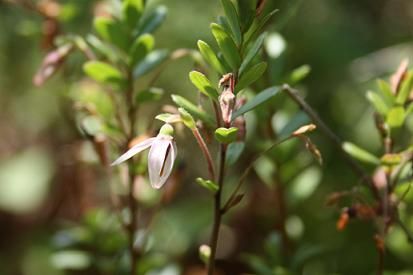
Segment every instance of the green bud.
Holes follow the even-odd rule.
[[[215,138],[221,143],[227,144],[231,143],[235,141],[237,137],[238,128],[234,127],[228,128],[224,128],[222,127],[215,130]]]
[[[161,128],[159,132],[159,134],[172,136],[174,134],[174,130],[172,126],[170,124],[166,123],[167,124],[164,124]]]

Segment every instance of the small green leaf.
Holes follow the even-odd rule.
[[[363,162],[372,164],[377,165],[381,164],[380,163],[380,159],[375,156],[369,152],[349,142],[344,142],[342,145],[343,150],[353,157]]]
[[[251,27],[245,35],[244,43],[247,44],[250,42],[250,41],[264,26],[278,10],[276,10],[278,9],[274,10],[261,19],[260,19],[254,24]]]
[[[204,94],[212,99],[217,100],[219,95],[216,89],[213,87],[211,83],[205,75],[197,71],[193,71],[189,73],[189,77],[192,83]]]
[[[199,39],[197,44],[200,52],[204,60],[215,70],[220,74],[222,75],[226,73],[226,72],[220,61],[218,59],[216,54],[215,53],[207,43]]]
[[[120,59],[120,57],[114,49],[114,48],[105,43],[100,39],[97,36],[89,34],[86,38],[87,41],[98,54],[102,55],[106,58],[113,63],[117,63]]]
[[[382,115],[385,116],[389,110],[389,108],[384,101],[378,94],[371,91],[368,91],[366,96],[367,98],[374,107],[377,112]]]
[[[154,38],[152,35],[148,34],[143,34],[136,39],[131,48],[130,55],[131,61],[131,65],[133,66],[137,64],[139,62],[153,49],[154,45]]]
[[[143,12],[144,6],[144,1],[142,0],[123,0],[122,5],[122,12],[123,18],[129,26],[131,29],[136,28],[138,24]]]
[[[212,127],[214,125],[214,121],[212,117],[207,113],[185,98],[181,96],[177,95],[171,95],[172,99],[178,106],[183,108],[193,116],[193,117],[202,121],[208,125]]]
[[[206,180],[202,178],[198,177],[197,179],[196,177],[196,182],[201,186],[207,189],[213,193],[216,193],[219,189],[219,188],[218,184],[210,180]]]
[[[97,17],[94,21],[94,28],[101,38],[107,41],[121,49],[126,51],[129,46],[129,37],[127,32],[121,22],[111,18],[103,17]]]
[[[96,116],[94,116],[90,115],[85,117],[81,120],[81,124],[80,127],[82,131],[83,132],[88,136],[95,136],[98,134],[103,132],[104,126],[101,120]]]
[[[181,117],[177,114],[164,113],[156,116],[155,119],[159,120],[166,123],[174,123],[181,122]]]
[[[251,63],[251,62],[258,53],[262,47],[264,40],[266,36],[266,33],[262,33],[257,39],[249,50],[244,59],[240,67],[239,71],[239,75],[242,76],[242,75],[247,68],[248,70],[248,68]]]
[[[230,0],[221,0],[222,5],[224,9],[227,19],[228,17],[228,22],[230,26],[233,36],[237,45],[241,44],[242,37],[240,29],[239,18],[238,20],[239,17],[236,10],[234,5],[233,4]]]
[[[143,17],[139,28],[139,34],[152,33],[163,23],[166,18],[167,12],[167,8],[164,6],[158,6],[151,12],[146,16]]]
[[[403,107],[399,106],[398,107],[394,107],[390,109],[387,115],[386,123],[392,128],[397,128],[402,126],[404,122],[406,115],[405,109]]]
[[[276,95],[282,90],[279,86],[274,86],[269,88],[268,88],[258,94],[253,98],[251,99],[244,105],[236,111],[234,112],[232,116],[232,120],[233,120],[237,117],[244,114],[245,113],[254,109],[272,98]]]
[[[235,127],[227,128],[222,127],[215,130],[215,137],[220,143],[227,144],[234,142],[236,140],[238,131],[238,128]]]
[[[395,95],[393,94],[390,85],[385,81],[380,79],[377,81],[379,88],[379,89],[385,102],[386,102],[386,105],[390,107],[391,105],[392,107],[395,102]]]
[[[237,0],[238,9],[240,16],[239,16],[241,23],[242,30],[244,31],[248,30],[254,20],[257,0]]]
[[[239,54],[238,49],[231,37],[230,37],[220,25],[213,23],[212,22],[211,27],[212,32],[225,59],[229,64],[234,71],[236,71],[241,63],[241,59]]]
[[[154,51],[153,51],[149,54],[140,62],[136,65],[133,71],[133,77],[136,79],[148,73],[154,69],[164,61],[165,61],[168,56],[168,51],[166,50],[156,50]]]
[[[397,95],[396,99],[396,103],[401,105],[405,104],[406,100],[408,99],[410,94],[412,90],[413,80],[413,72],[409,72],[406,76],[402,83],[398,94]]]
[[[226,162],[230,165],[234,165],[241,155],[245,147],[245,143],[243,142],[234,142],[230,144],[229,143],[227,150],[226,158]]]
[[[294,69],[290,75],[289,80],[289,82],[292,86],[292,84],[296,84],[298,83],[307,77],[311,71],[311,67],[308,65],[303,65],[299,67],[295,69]]]
[[[106,84],[110,84],[121,88],[125,84],[125,80],[121,72],[117,69],[111,65],[103,62],[97,61],[89,61],[84,64],[83,69],[86,74],[93,79],[99,82]]]
[[[262,76],[265,71],[267,67],[267,66],[266,62],[260,62],[252,67],[242,75],[239,81],[236,85],[235,89],[235,93],[236,93],[247,87],[256,81]]]
[[[151,88],[141,91],[138,92],[136,96],[135,101],[138,103],[150,102],[157,101],[161,99],[164,93],[164,90],[160,88],[151,87]]]
[[[192,130],[196,128],[196,123],[194,119],[189,112],[188,112],[183,108],[178,108],[179,114],[180,112],[181,119],[185,126]]]

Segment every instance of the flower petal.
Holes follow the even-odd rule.
[[[153,144],[150,150],[148,158],[148,162],[149,176],[152,187],[158,189],[164,184],[172,171],[173,163],[176,157],[176,146],[174,146],[174,142],[171,141],[171,139],[166,139],[163,137],[159,137]]]
[[[111,166],[117,165],[127,160],[135,155],[140,152],[146,149],[152,145],[156,139],[157,138],[153,137],[148,139],[147,139],[135,145],[130,149],[122,155],[111,164]]]

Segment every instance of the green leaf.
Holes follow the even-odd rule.
[[[244,105],[236,111],[234,112],[232,116],[232,120],[233,120],[237,117],[244,114],[245,113],[254,109],[272,98],[279,93],[282,89],[278,86],[274,86],[269,88],[268,88],[258,94],[253,98],[251,99]]]
[[[164,90],[160,88],[151,87],[151,88],[141,91],[138,92],[136,96],[135,101],[138,103],[150,102],[157,101],[161,99],[164,93]]]
[[[274,10],[261,19],[260,19],[254,24],[251,27],[245,35],[244,44],[246,44],[247,45],[250,41],[264,26],[278,10],[276,10],[278,9]]]
[[[174,123],[181,122],[181,117],[177,114],[164,113],[156,116],[155,119],[159,120],[166,123]]]
[[[89,61],[84,64],[83,69],[86,74],[93,79],[104,84],[109,84],[121,88],[125,84],[125,80],[121,72],[117,69],[109,64],[103,62],[97,61]]]
[[[236,85],[235,89],[235,93],[236,93],[247,87],[256,81],[262,76],[265,71],[267,67],[267,63],[265,62],[260,62],[252,67],[242,75],[239,81]]]
[[[262,47],[264,40],[266,36],[266,33],[262,33],[257,39],[249,50],[244,59],[240,67],[239,71],[239,75],[242,76],[242,75],[247,68],[248,68],[251,63],[251,62],[258,53]]]
[[[197,179],[196,177],[196,182],[201,186],[207,189],[213,193],[216,193],[219,189],[219,188],[218,184],[210,180],[206,180],[202,178],[198,177]]]
[[[242,38],[239,21],[239,17],[236,10],[234,5],[233,4],[230,0],[221,0],[222,5],[224,9],[229,24],[234,38],[237,45],[241,45]]]
[[[167,59],[168,55],[168,51],[166,50],[156,50],[154,51],[153,51],[149,54],[140,62],[136,65],[133,71],[133,77],[136,79],[148,73],[154,69],[164,61]]]
[[[227,150],[226,159],[226,163],[228,163],[228,165],[234,165],[241,155],[245,147],[245,143],[243,142],[234,142],[230,144],[229,143]]]
[[[129,44],[129,37],[127,32],[121,22],[118,21],[111,18],[103,17],[97,17],[94,21],[94,28],[101,38],[109,42],[114,45],[123,50],[128,50]]]
[[[238,131],[238,128],[235,127],[227,128],[222,127],[215,130],[215,137],[220,143],[227,144],[234,142],[236,140]]]
[[[180,112],[181,119],[185,126],[192,130],[196,128],[196,123],[194,119],[189,112],[182,108],[178,108],[179,114]]]
[[[413,103],[409,103],[411,104],[407,107],[406,114],[406,116],[411,115],[409,114],[413,113]]]
[[[207,113],[194,104],[183,97],[178,95],[171,95],[172,99],[176,104],[184,109],[188,112],[195,118],[200,120],[207,124],[207,125],[212,126],[214,125],[214,121],[212,117]]]
[[[376,165],[380,165],[380,159],[375,156],[369,152],[349,142],[344,142],[342,145],[343,150],[353,157],[363,162],[372,164]]]
[[[219,95],[217,91],[212,85],[211,83],[206,76],[201,73],[197,71],[192,71],[189,73],[189,77],[192,83],[204,94],[212,99],[217,100]]]
[[[397,128],[402,126],[404,122],[406,115],[405,109],[403,107],[399,106],[398,107],[394,107],[390,109],[387,115],[386,123],[392,128]]]
[[[83,133],[87,136],[95,136],[98,134],[103,132],[104,126],[101,120],[96,116],[89,115],[89,116],[84,117],[80,122],[81,124],[79,125]]]
[[[212,32],[225,59],[234,71],[236,71],[241,63],[241,59],[239,54],[238,49],[231,37],[230,37],[220,25],[213,23],[212,22],[211,27]]]
[[[134,29],[138,24],[143,12],[144,6],[144,1],[142,0],[123,0],[122,5],[122,13],[124,21],[128,24],[131,29]]]
[[[86,38],[87,41],[96,51],[97,52],[102,55],[113,63],[117,63],[120,59],[120,57],[114,49],[114,47],[112,47],[107,44],[106,44],[100,39],[97,36],[88,34]]]
[[[395,96],[392,92],[390,85],[385,81],[380,79],[376,81],[378,82],[379,89],[383,98],[386,103],[386,105],[390,107],[391,106],[395,103]]]
[[[217,56],[210,46],[205,42],[199,39],[197,44],[200,52],[205,61],[215,70],[220,74],[222,75],[226,73],[226,71],[217,57]]]
[[[368,91],[366,96],[367,98],[374,107],[378,113],[379,113],[384,116],[386,116],[387,112],[389,111],[389,107],[387,106],[385,102],[378,94],[371,91]]]
[[[238,9],[240,16],[239,15],[241,26],[243,31],[248,30],[254,20],[256,7],[257,0],[237,0]]]
[[[413,80],[413,72],[409,72],[406,76],[401,85],[401,87],[398,94],[397,95],[396,99],[396,103],[401,105],[405,104],[406,100],[408,99],[410,94],[412,90]]]
[[[154,46],[154,38],[152,35],[148,34],[143,34],[136,39],[131,48],[130,54],[131,60],[131,65],[133,66],[137,64],[139,62],[150,52],[151,52]]]
[[[167,12],[167,8],[164,6],[158,6],[151,12],[148,15],[143,17],[139,28],[139,34],[152,33],[163,23],[166,18]]]
[[[311,67],[308,65],[303,65],[293,70],[289,78],[289,82],[291,85],[299,83],[301,81],[308,76],[311,71]]]

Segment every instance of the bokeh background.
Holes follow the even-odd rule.
[[[63,70],[41,88],[33,86],[32,79],[45,54],[44,20],[32,11],[9,1],[0,1],[0,274],[11,275],[98,274],[127,274],[122,267],[125,258],[119,251],[125,241],[114,216],[110,214],[107,176],[99,164],[92,145],[80,135],[73,119],[73,103],[68,96],[83,75],[81,68],[83,60],[80,54],[72,55]],[[278,48],[276,55],[266,54],[270,67],[260,87],[282,83],[291,70],[305,64],[311,66],[311,73],[299,86],[309,102],[336,134],[373,152],[379,152],[380,140],[374,128],[373,113],[365,98],[365,91],[376,88],[374,79],[387,77],[395,70],[402,59],[413,57],[413,0],[268,0],[266,10],[280,9],[267,28]],[[340,209],[325,206],[325,199],[331,192],[350,189],[357,184],[357,179],[330,142],[319,132],[311,136],[323,154],[323,166],[308,162],[308,153],[297,150],[291,152],[308,163],[302,167],[290,165],[284,173],[265,174],[275,169],[267,162],[263,161],[248,182],[248,197],[225,221],[221,236],[218,265],[225,274],[374,274],[377,257],[373,239],[374,228],[371,224],[357,221],[341,232],[335,230]],[[152,225],[151,254],[141,261],[141,274],[201,274],[202,263],[198,258],[198,245],[207,242],[212,211],[210,196],[194,183],[194,178],[203,171],[202,159],[186,132],[178,137],[179,163],[173,180],[180,182],[176,190],[157,193],[142,183],[141,199],[144,203],[142,220]],[[156,33],[157,48],[195,48],[198,38],[212,43],[209,25],[223,12],[218,1],[186,0],[172,1],[153,0],[150,4],[163,4],[169,9],[166,21]],[[92,32],[91,19],[99,1],[74,0],[60,2],[60,32],[86,34]],[[396,228],[389,235],[385,261],[387,274],[413,274],[413,249],[400,229]],[[190,97],[194,90],[187,77],[193,62],[188,59],[182,59],[168,65],[156,84],[168,93],[183,93]],[[413,230],[412,203],[404,205],[408,225]],[[296,110],[286,99],[275,108]],[[152,106],[139,115],[156,114],[158,106]],[[273,187],[270,177],[289,178]],[[238,166],[245,167],[249,159],[247,153]],[[167,95],[161,101],[165,104],[172,103]],[[250,144],[258,142],[252,134]],[[233,178],[240,169],[235,166]],[[156,206],[162,199],[163,207]]]

